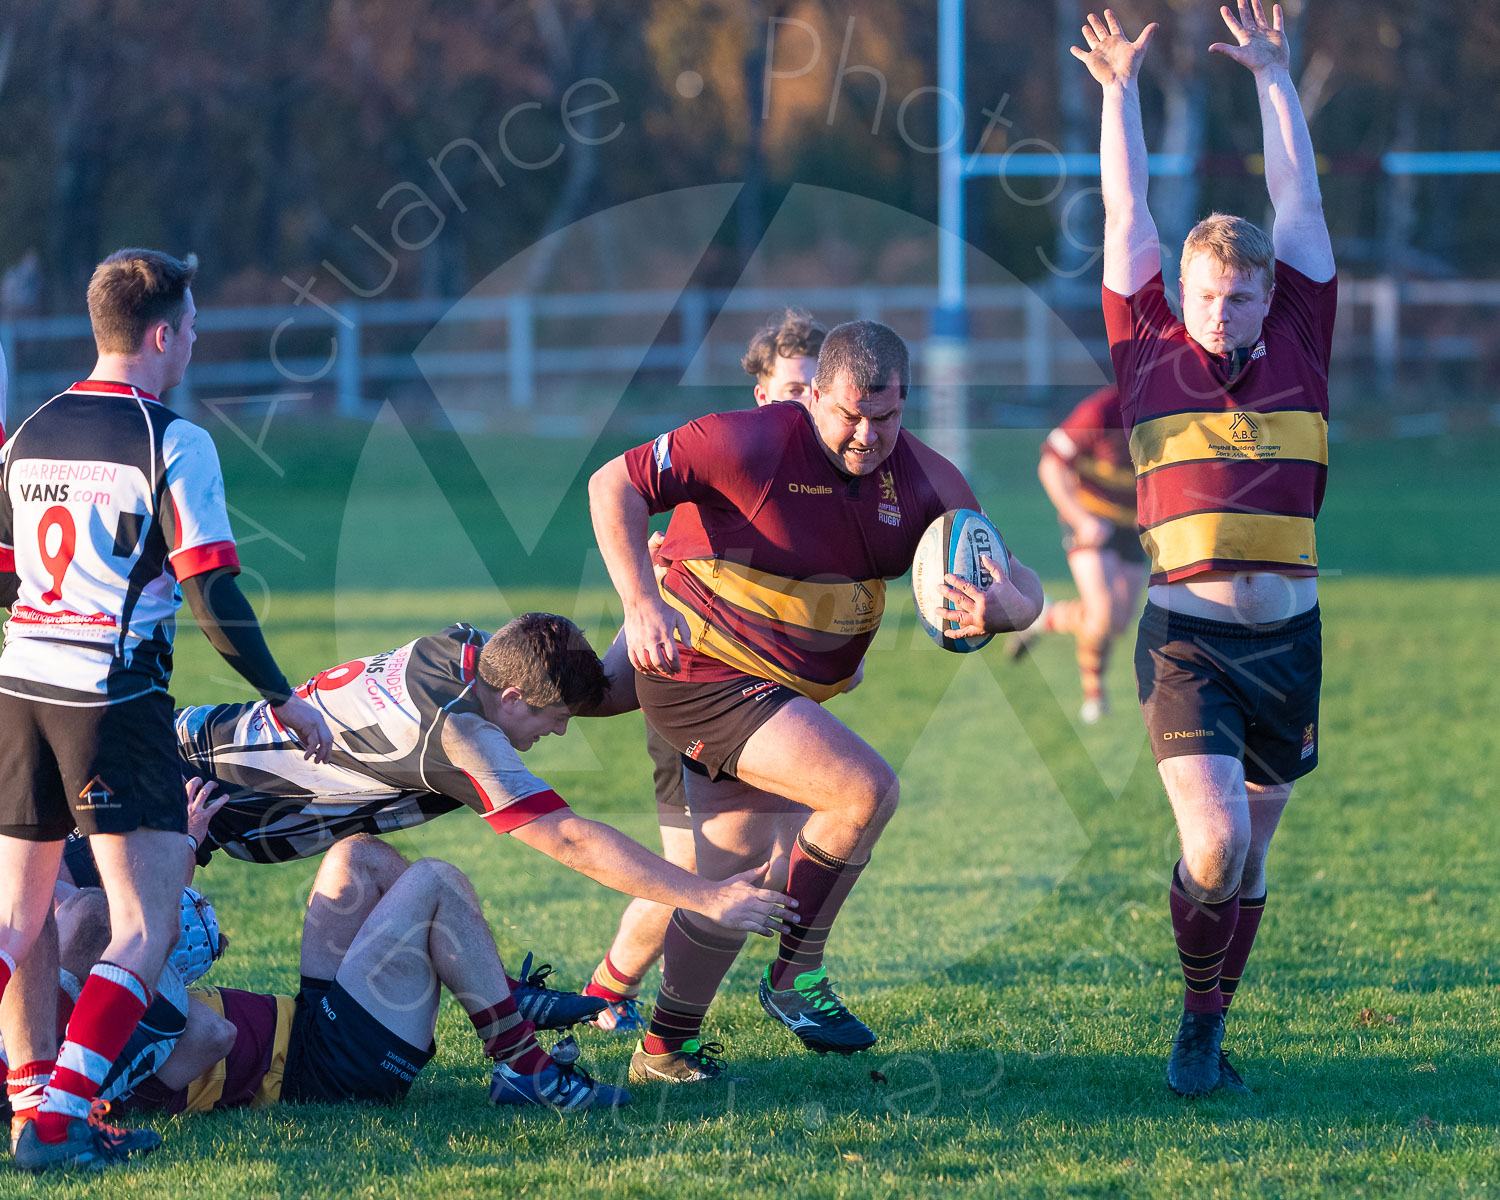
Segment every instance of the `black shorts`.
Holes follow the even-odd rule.
[[[33,841],[61,841],[76,827],[81,835],[128,833],[144,828],[186,833],[186,798],[177,760],[171,697],[158,692],[96,708],[55,704],[0,693],[0,775],[0,834]]]
[[[734,776],[741,750],[754,732],[784,706],[799,697],[798,691],[773,681],[743,675],[728,681],[689,681],[638,673],[636,683],[637,695],[648,724],[656,729],[663,739],[683,756],[684,766],[714,780]]]
[[[419,1051],[384,1026],[333,980],[322,986],[307,980],[298,995],[288,1047],[281,1097],[283,1101],[340,1103],[353,1100],[391,1102],[404,1098],[417,1075],[435,1055],[435,1045]]]
[[[1317,606],[1284,622],[1262,625],[1243,625],[1172,614],[1149,602],[1141,619],[1135,657],[1138,692],[1156,761],[1178,756],[1219,753],[1241,759],[1247,782],[1265,785],[1287,783],[1311,772],[1318,762],[1318,720],[1322,664],[1320,614]]]
[[[1114,551],[1124,563],[1145,564],[1148,560],[1141,542],[1139,532],[1135,526],[1114,525],[1109,539],[1097,549]],[[1067,521],[1059,520],[1062,531],[1062,543],[1065,553],[1072,554],[1076,548],[1074,528]]]
[[[646,745],[653,767],[653,781],[660,826],[690,829],[685,788],[683,780],[684,758],[648,721],[646,727]]]

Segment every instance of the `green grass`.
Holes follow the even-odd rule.
[[[1322,524],[1327,662],[1321,768],[1299,787],[1271,856],[1271,901],[1228,1037],[1255,1097],[1180,1102],[1161,1078],[1181,990],[1164,905],[1174,832],[1133,705],[1128,647],[1118,649],[1109,677],[1116,715],[1096,728],[1077,727],[1078,685],[1068,643],[1056,639],[1014,668],[999,654],[944,656],[917,631],[899,592],[870,656],[867,685],[833,705],[901,771],[904,803],[835,933],[830,966],[845,995],[882,1036],[877,1050],[849,1061],[806,1056],[759,1011],[752,984],[770,949],[753,945],[709,1016],[742,1082],[705,1090],[638,1089],[633,1109],[578,1118],[496,1112],[484,1103],[486,1071],[468,1021],[445,1001],[437,1058],[402,1106],[289,1108],[160,1121],[168,1146],[140,1165],[94,1180],[0,1178],[0,1195],[261,1197],[670,1196],[1382,1196],[1487,1194],[1500,1171],[1500,974],[1494,967],[1500,820],[1493,799],[1500,642],[1492,616],[1498,549],[1475,533],[1494,518],[1493,443],[1444,448],[1416,442],[1339,448],[1344,471]],[[573,484],[535,556],[498,520],[475,473],[442,438],[391,439],[372,451],[347,438],[268,447],[298,467],[326,469],[295,497],[226,450],[231,500],[306,557],[266,539],[245,545],[246,560],[272,584],[266,626],[288,674],[298,676],[461,618],[486,623],[538,606],[574,615],[601,639],[617,619]],[[394,840],[407,854],[447,857],[471,874],[507,961],[534,947],[579,986],[610,939],[622,900],[459,812]],[[210,979],[231,986],[294,990],[301,904],[316,864],[262,867],[217,860],[202,876],[234,945]],[[577,724],[567,738],[546,740],[527,757],[577,808],[652,841],[650,782],[638,715]],[[1035,442],[996,438],[978,491],[1022,553],[1056,578],[1062,563],[1031,473]],[[200,637],[184,631],[176,681],[180,702],[239,695]],[[589,1030],[580,1035],[588,1065],[610,1080],[624,1072],[630,1046]],[[538,470],[535,446],[506,470]]]

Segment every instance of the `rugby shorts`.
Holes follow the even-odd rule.
[[[653,768],[653,781],[658,813],[659,823],[662,827],[690,828],[685,788],[683,780],[684,760],[680,752],[668,742],[648,721],[646,727],[646,744]]]
[[[296,999],[281,1095],[282,1101],[339,1103],[351,1100],[393,1102],[404,1098],[419,1073],[436,1053],[435,1043],[425,1050],[416,1049],[388,1029],[333,980],[322,986],[306,980]]]
[[[1124,563],[1145,564],[1148,560],[1140,539],[1139,533],[1135,526],[1114,525],[1109,539],[1098,549],[1115,551]],[[1075,530],[1067,521],[1059,520],[1062,533],[1062,543],[1065,553],[1073,553],[1075,549]]]
[[[177,759],[171,697],[162,691],[102,706],[69,706],[0,694],[0,780],[0,834],[33,841],[61,841],[76,828],[80,835],[129,833],[141,828],[186,833],[186,801]]]
[[[691,681],[637,673],[637,696],[648,725],[655,728],[664,741],[681,753],[684,766],[713,780],[734,778],[738,759],[748,739],[779,710],[801,694],[774,681],[741,675],[729,680]]]
[[[1318,725],[1322,667],[1320,614],[1317,606],[1282,623],[1247,625],[1179,615],[1148,602],[1140,622],[1135,658],[1138,693],[1156,762],[1179,756],[1214,754],[1236,757],[1243,763],[1246,781],[1262,785],[1285,784],[1311,772],[1318,763]]]

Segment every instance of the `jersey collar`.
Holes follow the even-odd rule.
[[[158,397],[131,385],[111,381],[85,380],[73,384],[67,391],[74,393],[97,394],[127,396],[160,404]]]

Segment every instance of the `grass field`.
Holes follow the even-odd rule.
[[[673,1196],[1380,1196],[1487,1195],[1500,1172],[1500,974],[1495,968],[1500,819],[1494,800],[1497,633],[1495,438],[1458,445],[1415,441],[1339,447],[1320,539],[1327,660],[1321,769],[1299,788],[1272,853],[1270,906],[1226,1041],[1257,1095],[1186,1103],[1168,1094],[1161,1077],[1181,995],[1163,894],[1175,852],[1172,825],[1133,705],[1128,649],[1118,651],[1109,677],[1116,715],[1095,729],[1075,726],[1079,690],[1067,642],[1051,642],[1018,667],[993,651],[959,661],[927,643],[897,590],[860,691],[833,704],[901,770],[904,803],[834,936],[832,975],[882,1039],[875,1051],[849,1061],[806,1056],[754,1003],[752,982],[770,947],[752,946],[710,1015],[710,1034],[728,1044],[738,1083],[708,1090],[637,1089],[634,1108],[578,1118],[500,1113],[484,1104],[487,1072],[467,1020],[445,1001],[435,1062],[399,1108],[291,1108],[164,1121],[165,1150],[101,1180],[0,1178],[0,1195],[260,1197]],[[278,430],[264,447],[298,489],[221,435],[246,560],[271,588],[265,623],[289,675],[302,675],[463,618],[485,624],[539,606],[574,615],[602,640],[616,609],[588,535],[576,480],[519,520],[545,537],[512,532],[457,440],[385,426],[369,439]],[[407,854],[448,857],[471,874],[508,962],[534,947],[579,986],[610,939],[622,900],[459,813],[395,840]],[[210,980],[268,990],[294,990],[300,907],[314,864],[259,867],[217,860],[201,877],[234,944]],[[638,715],[582,724],[528,758],[576,806],[651,842],[649,774]],[[1051,522],[1033,476],[1036,436],[996,436],[981,448],[978,493],[1019,552],[1065,593]],[[184,631],[176,687],[184,703],[239,695],[197,634]],[[518,493],[548,480],[547,446],[493,448],[492,482]],[[623,1075],[630,1045],[589,1030],[580,1035],[588,1064],[610,1080]]]

